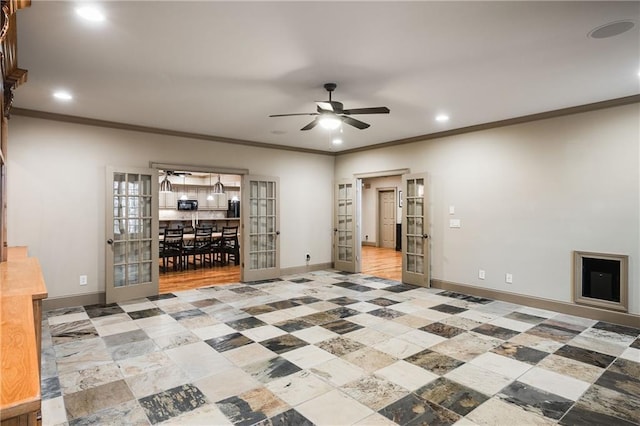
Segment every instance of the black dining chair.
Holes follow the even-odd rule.
[[[217,250],[219,254],[220,263],[226,264],[233,261],[235,265],[239,265],[240,261],[240,256],[239,249],[240,249],[238,237],[238,226],[233,227],[222,227],[222,233]]]
[[[188,269],[189,264],[193,265],[196,270],[198,261],[203,268],[208,263],[211,267],[213,264],[212,237],[212,227],[196,227],[193,242],[189,246],[185,247],[186,268]]]
[[[183,236],[183,228],[177,229],[165,229],[164,232],[163,238],[160,243],[160,256],[163,262],[162,267],[163,272],[167,272],[169,264],[171,265],[174,271],[183,270],[184,243]]]

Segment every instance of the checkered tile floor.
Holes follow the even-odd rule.
[[[42,424],[96,424],[307,425],[532,424],[621,425],[640,424],[640,330],[436,289],[418,288],[371,276],[323,271],[263,282],[210,287],[112,305],[69,308],[46,312],[43,324]]]

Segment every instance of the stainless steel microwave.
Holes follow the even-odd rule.
[[[178,200],[177,203],[177,210],[188,211],[197,211],[198,209],[198,201],[196,200]]]

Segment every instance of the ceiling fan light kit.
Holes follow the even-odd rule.
[[[321,118],[320,119],[320,125],[324,128],[329,130],[333,130],[337,129],[340,125],[341,124],[341,120],[336,117],[337,116],[327,114],[327,115]]]
[[[315,101],[317,111],[313,113],[302,113],[280,114],[271,115],[268,117],[300,116],[304,115],[315,116],[314,120],[300,129],[304,131],[312,129],[318,125],[329,130],[334,130],[340,127],[341,123],[345,123],[361,130],[368,128],[370,125],[354,118],[350,115],[363,114],[387,114],[391,111],[386,107],[374,107],[351,109],[344,109],[342,102],[332,100],[332,93],[337,87],[337,83],[327,83],[323,85],[329,94],[329,101]]]

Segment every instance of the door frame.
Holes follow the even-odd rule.
[[[367,178],[374,178],[396,176],[400,177],[400,179],[403,174],[407,174],[411,172],[410,168],[402,168],[398,169],[394,169],[377,171],[368,172],[356,173],[352,174],[354,178],[363,180]],[[357,207],[359,212],[360,217],[362,217],[362,211],[361,198],[359,204]],[[375,213],[377,216],[378,212],[377,199],[376,201],[376,211]],[[376,216],[376,227],[378,222],[378,218]],[[376,241],[376,247],[378,244]]]
[[[375,178],[379,177],[398,176],[402,177],[404,175],[412,173],[410,168],[400,168],[398,169],[394,169],[375,171],[358,173],[354,173],[353,177],[358,179]],[[361,196],[359,201],[358,199],[358,204],[356,207],[358,210],[360,218],[362,214]],[[402,260],[402,267],[404,268],[405,263],[405,259],[403,255]]]

